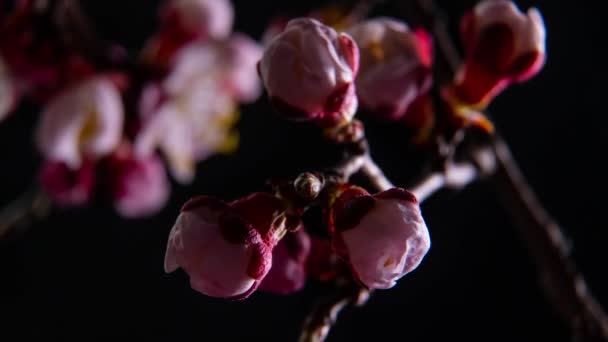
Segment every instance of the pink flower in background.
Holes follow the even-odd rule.
[[[404,116],[412,103],[418,98],[428,93],[432,80],[432,48],[430,35],[422,30],[411,31],[406,24],[397,20],[388,18],[378,18],[361,22],[350,28],[348,32],[358,44],[361,56],[359,72],[356,81],[357,94],[362,105],[384,119],[396,120]]]
[[[168,0],[160,12],[163,20],[163,25],[161,29],[146,45],[144,49],[144,58],[149,62],[157,64],[164,64],[169,63],[176,52],[186,45],[195,42],[207,42],[227,39],[232,31],[234,12],[230,0]]]
[[[192,288],[209,296],[236,299],[246,298],[257,288],[270,269],[272,262],[272,249],[286,231],[284,209],[280,201],[272,195],[261,193],[256,193],[228,204],[213,197],[199,197],[192,199],[185,204],[170,234],[165,257],[165,272],[171,272],[180,267],[189,275]]]
[[[420,263],[430,247],[430,239],[427,227],[422,217],[418,203],[414,195],[403,189],[395,188],[373,195],[368,194],[365,190],[355,187],[351,187],[340,194],[332,207],[332,217],[334,234],[332,242],[333,247],[340,257],[347,261],[355,277],[366,287],[385,289],[393,287],[399,279],[416,268]]]
[[[241,102],[254,102],[261,94],[261,82],[256,67],[261,58],[263,53],[263,49],[260,44],[248,37],[242,34],[235,34],[225,42],[223,63],[219,64],[226,68],[223,72],[225,76],[224,80],[230,92]]]
[[[154,154],[143,158],[138,158],[133,152],[130,145],[123,143],[108,160],[107,172],[111,194],[117,212],[124,217],[130,218],[151,216],[162,209],[168,200],[170,192],[170,186],[162,160]]]
[[[232,30],[234,15],[234,11],[230,0],[168,0],[163,10],[163,16],[165,20],[165,25],[173,28],[187,35],[204,38],[219,39],[223,39],[228,37]]]
[[[48,6],[47,2],[27,1],[19,1],[15,9],[0,22],[0,55],[7,67],[15,78],[19,80],[21,90],[28,93],[37,100],[44,101],[55,95],[57,91],[71,83],[79,81],[93,74],[94,68],[84,56],[69,39],[64,39],[58,29],[49,17],[46,9],[41,9]]]
[[[52,200],[59,206],[68,207],[83,206],[89,203],[93,198],[95,183],[95,163],[85,159],[77,169],[73,170],[65,163],[60,161],[46,161],[41,168],[40,179],[42,187]]]
[[[146,156],[152,154],[158,147],[167,159],[169,168],[176,180],[182,183],[189,183],[194,179],[196,162],[203,160],[216,153],[225,150],[230,150],[236,143],[237,136],[232,132],[232,126],[236,118],[236,105],[232,98],[218,88],[218,84],[212,80],[203,78],[195,81],[192,86],[174,94],[167,94],[166,98],[150,116],[144,119],[143,127],[136,138],[136,148],[138,156]]]
[[[269,272],[260,285],[260,290],[281,294],[288,294],[298,291],[303,288],[307,277],[306,267],[306,263],[311,250],[311,239],[304,229],[300,229],[293,233],[287,233],[274,249],[272,267]]]
[[[546,33],[544,23],[540,12],[534,8],[530,9],[526,14],[522,13],[512,1],[502,0],[487,0],[481,2],[469,13],[463,17],[461,24],[461,31],[466,51],[466,59],[456,76],[454,88],[450,90],[452,97],[463,104],[484,107],[499,93],[510,84],[527,80],[537,74],[545,63],[545,45]]]
[[[279,113],[294,120],[305,121],[314,120],[325,126],[331,126],[351,120],[357,108],[357,99],[355,93],[354,82],[359,63],[359,51],[353,40],[346,34],[337,32],[314,19],[296,19],[289,22],[285,30],[274,39],[266,49],[259,66],[260,74],[271,101]]]
[[[0,58],[0,122],[10,114],[14,107],[16,103],[17,91],[16,86],[12,77],[6,67],[1,57]]]
[[[108,155],[116,148],[121,139],[124,119],[123,105],[120,93],[116,87],[109,79],[99,76],[80,83],[64,91],[52,99],[44,109],[37,131],[37,146],[46,159],[65,162],[71,170],[79,169],[84,157],[95,159]]]
[[[143,127],[136,140],[137,154],[148,155],[158,147],[168,159],[170,169],[174,177],[181,183],[191,182],[194,176],[196,162],[203,160],[218,152],[229,151],[236,147],[238,137],[232,128],[238,116],[237,107],[237,100],[254,100],[260,93],[260,83],[255,70],[255,65],[261,54],[261,48],[247,37],[238,35],[224,42],[190,44],[181,50],[175,57],[171,72],[161,84],[151,84],[143,91],[141,107],[143,122]]]

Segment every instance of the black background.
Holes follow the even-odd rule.
[[[241,303],[208,298],[190,289],[185,273],[163,274],[162,263],[167,235],[182,203],[195,194],[210,194],[232,199],[263,188],[265,180],[271,176],[288,176],[315,166],[325,145],[317,129],[311,125],[286,123],[273,114],[264,97],[255,104],[243,108],[240,127],[242,142],[236,155],[213,157],[200,165],[197,179],[190,187],[175,186],[171,203],[157,217],[128,221],[118,218],[108,206],[69,211],[55,210],[47,221],[35,225],[21,235],[0,243],[0,341],[41,340],[87,340],[110,337],[178,341],[244,340],[295,341],[302,321],[323,287],[311,283],[302,292],[284,297],[259,292]],[[461,340],[569,341],[568,330],[545,300],[537,282],[537,274],[519,238],[489,184],[481,182],[459,193],[443,192],[422,204],[434,245],[419,269],[399,282],[394,289],[377,292],[363,309],[351,310],[342,316],[329,341],[376,340],[431,341],[447,339]],[[546,19],[548,61],[542,73],[530,82],[510,88],[494,102],[491,108],[494,120],[543,203],[564,228],[573,244],[573,255],[601,303],[608,308],[607,260],[606,177],[606,68],[604,12],[599,9],[600,2],[539,0],[517,2],[521,7],[538,6]],[[39,162],[31,142],[36,113],[25,110],[0,125],[0,203],[7,203],[21,193],[35,176]],[[137,50],[156,25],[156,1],[83,1],[101,35]],[[323,1],[241,1],[236,1],[236,29],[258,38],[272,15],[283,13],[304,13]],[[398,129],[369,120],[368,133],[375,159],[398,185],[404,178],[408,165],[398,153],[404,142]],[[438,1],[447,8],[453,23],[474,1]],[[392,4],[378,9],[377,14],[399,15]]]

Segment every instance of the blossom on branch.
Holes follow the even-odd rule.
[[[536,8],[530,8],[526,14],[522,13],[512,1],[504,0],[486,0],[479,3],[473,10],[463,17],[461,24],[461,32],[466,52],[466,58],[455,77],[455,84],[452,89],[448,90],[450,96],[456,101],[468,106],[483,108],[499,93],[508,86],[513,83],[525,81],[536,75],[544,65],[546,32],[542,16]]]
[[[347,262],[357,280],[367,287],[385,289],[393,287],[400,278],[412,271],[418,266],[429,249],[431,244],[428,230],[422,217],[417,199],[413,194],[403,189],[395,188],[372,195],[361,188],[351,186],[341,191],[332,206],[331,225],[333,232],[332,245],[337,254]]]
[[[361,105],[369,109],[375,114],[383,119],[396,120],[404,116],[414,101],[429,92],[432,81],[432,44],[430,36],[427,32],[421,29],[411,31],[405,23],[391,18],[376,18],[361,22],[350,28],[348,32],[358,44],[361,55],[360,69],[356,81],[356,89]]]
[[[340,33],[314,19],[302,18],[290,21],[284,31],[277,36],[266,48],[259,66],[259,72],[272,103],[279,113],[290,119],[301,121],[315,121],[323,126],[335,126],[350,121],[357,108],[354,82],[359,66],[359,52],[356,44],[348,34]]]
[[[171,272],[180,267],[189,274],[192,288],[208,296],[235,299],[243,299],[255,291],[270,269],[272,262],[272,250],[290,227],[283,203],[274,196],[263,193],[255,193],[247,197],[228,203],[212,197],[201,197],[193,198],[185,204],[170,234],[165,259],[165,272]]]

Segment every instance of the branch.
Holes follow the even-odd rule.
[[[48,198],[39,188],[37,185],[33,185],[15,200],[0,210],[0,238],[3,238],[20,227],[24,227],[31,223],[32,220],[36,220],[46,216],[51,203]]]
[[[361,287],[351,282],[347,285],[339,287],[335,293],[318,304],[309,315],[304,324],[299,342],[319,342],[325,340],[341,312],[354,304],[361,306],[366,303],[373,291]],[[495,171],[493,159],[488,160],[490,151],[486,148],[471,154],[475,162],[454,163],[447,165],[443,171],[432,174],[410,189],[421,202],[443,188],[461,188],[474,181]],[[394,187],[394,186],[366,152],[360,171],[379,192]]]
[[[584,279],[569,256],[568,247],[563,233],[559,226],[543,207],[518,167],[506,143],[498,137],[494,143],[494,148],[497,158],[499,167],[494,179],[497,192],[513,216],[519,223],[517,227],[536,265],[540,271],[540,281],[544,288],[548,299],[561,315],[570,325],[578,339],[584,341],[608,341],[608,318],[598,303],[592,295]]]
[[[575,337],[585,341],[608,341],[608,317],[590,292],[584,279],[569,256],[566,240],[560,227],[544,208],[521,172],[507,145],[501,138],[497,137],[492,144],[498,165],[498,170],[494,179],[496,188],[515,220],[519,222],[517,228],[541,274],[541,282],[548,298],[552,304],[573,329]],[[445,22],[446,17],[440,9],[435,5],[433,0],[417,0],[420,8],[430,19],[440,52],[449,65],[453,74],[460,63],[456,48],[450,39]]]

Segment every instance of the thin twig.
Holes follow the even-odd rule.
[[[13,232],[18,228],[26,226],[33,220],[38,219],[47,215],[50,206],[50,202],[48,198],[41,190],[36,183],[34,184],[20,196],[0,210],[0,238],[2,238]]]
[[[376,192],[387,190],[395,187],[392,183],[384,174],[381,168],[374,162],[369,154],[368,154],[364,160],[360,171],[370,182]]]
[[[498,170],[495,177],[495,184],[506,203],[505,207],[512,211],[513,216],[521,223],[517,227],[528,248],[531,255],[541,274],[541,282],[551,303],[569,323],[578,339],[586,341],[608,341],[608,317],[591,293],[584,279],[569,256],[566,240],[560,227],[544,208],[534,193],[514,159],[507,145],[502,138],[498,137],[494,140],[493,146],[498,165]],[[430,18],[440,51],[454,73],[460,62],[457,51],[449,36],[445,22],[445,17],[432,0],[417,0],[420,7]],[[441,18],[435,14],[440,12]]]

